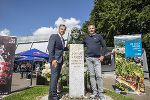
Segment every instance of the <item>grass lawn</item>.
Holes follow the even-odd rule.
[[[115,100],[135,100],[127,96],[121,95],[123,94],[119,94],[115,92],[114,92],[104,89],[104,94],[109,96],[113,98]]]
[[[49,86],[35,86],[33,87],[28,89],[15,94],[9,96],[2,99],[0,100],[36,100],[36,98],[40,96],[41,97],[45,95],[46,94],[48,94],[49,90]],[[135,100],[131,98],[117,93],[104,89],[104,94],[105,94],[111,97],[115,100]],[[64,87],[64,91],[69,91],[69,88],[68,87]]]
[[[39,85],[41,86],[35,86],[20,92],[9,96],[2,99],[3,100],[37,100],[35,99],[39,96],[43,96],[49,92],[49,86],[43,86]]]

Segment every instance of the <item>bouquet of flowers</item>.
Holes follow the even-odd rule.
[[[49,69],[43,69],[42,72],[42,76],[46,78],[48,80],[46,81],[50,81],[51,77],[51,70]]]

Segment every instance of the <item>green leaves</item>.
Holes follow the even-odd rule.
[[[142,34],[143,36],[142,43],[143,41],[143,48],[145,48],[147,55],[148,62],[150,62],[150,34],[150,0],[95,0],[94,3],[95,4],[90,14],[90,20],[85,22],[82,26],[82,30],[85,34],[83,35],[83,39],[88,33],[88,28],[87,28],[89,24],[95,24],[96,28],[96,32],[97,34],[101,34],[103,37],[107,46],[109,47],[113,47],[114,45],[114,36],[118,35],[137,34]]]
[[[91,12],[90,16],[90,20],[85,22],[82,26],[82,31],[85,31],[83,32],[88,33],[88,31],[87,26],[90,24],[95,24],[96,26],[96,32],[97,34],[101,34],[104,38],[106,42],[107,46],[113,46],[113,37],[116,35],[135,34],[141,34],[150,33],[150,11],[150,2],[147,0],[125,0],[95,0],[94,3],[95,4],[93,9]]]

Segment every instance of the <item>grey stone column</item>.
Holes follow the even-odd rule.
[[[70,48],[69,61],[69,96],[72,98],[77,98],[83,96],[84,96],[84,51],[83,44],[70,44]]]

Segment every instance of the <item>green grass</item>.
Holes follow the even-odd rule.
[[[0,100],[36,100],[36,99],[39,95],[40,97],[46,95],[44,94],[48,94],[49,90],[49,86],[35,86],[33,87],[32,87],[23,91],[9,96],[2,99]],[[115,92],[114,92],[104,89],[104,94],[109,96],[113,98],[115,100],[135,100],[131,98],[117,93]],[[63,91],[67,91],[68,92],[69,91],[69,87],[65,86],[63,87]]]
[[[104,94],[109,96],[113,98],[115,100],[135,100],[131,98],[130,97],[119,94],[115,92],[109,91],[111,90],[104,89]]]
[[[1,100],[36,100],[36,97],[39,96],[43,96],[49,92],[49,86],[36,86],[32,87],[23,91],[10,96],[4,98]]]

